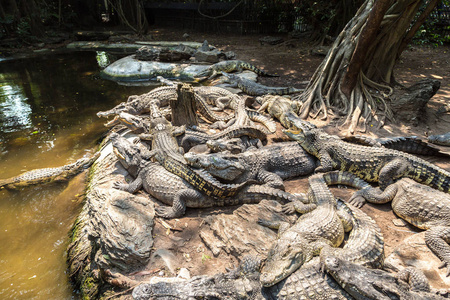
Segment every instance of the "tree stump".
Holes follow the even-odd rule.
[[[196,114],[197,109],[196,104],[194,93],[192,85],[185,83],[179,83],[177,86],[177,100],[170,100],[170,105],[172,112],[172,124],[175,126],[183,126],[181,125],[191,126],[195,125],[198,126],[198,122]]]

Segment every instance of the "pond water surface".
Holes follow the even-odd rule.
[[[109,109],[121,102],[126,100],[129,95],[146,93],[152,87],[130,87],[120,86],[113,82],[101,80],[98,76],[99,68],[96,59],[96,52],[74,52],[76,53],[56,54],[33,58],[0,62],[0,179],[8,178],[33,169],[60,166],[73,162],[84,155],[95,151],[106,129],[103,125],[106,119],[98,119],[96,112]],[[84,173],[65,183],[41,185],[24,188],[16,191],[0,190],[0,299],[77,299],[77,294],[68,281],[66,258],[66,251],[69,240],[69,231],[82,206],[82,194],[84,190]]]

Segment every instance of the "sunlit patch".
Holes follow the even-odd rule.
[[[27,103],[27,99],[24,95],[23,91],[17,86],[5,85],[0,85],[0,98],[5,100],[0,102],[0,128],[3,132],[7,133],[19,131],[32,127],[32,123],[31,116],[32,111],[31,106]]]

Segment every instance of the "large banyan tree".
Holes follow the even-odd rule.
[[[366,0],[335,40],[325,59],[317,69],[304,92],[300,97],[304,104],[299,113],[302,118],[322,116],[324,119],[328,118],[331,108],[335,113],[345,115],[345,125],[350,133],[354,132],[360,123],[364,128],[370,121],[375,121],[379,124],[383,124],[385,117],[392,117],[389,101],[396,84],[393,71],[396,62],[417,31],[440,0],[430,0],[424,4],[423,0]],[[421,6],[425,8],[419,13]]]

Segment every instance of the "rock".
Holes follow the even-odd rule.
[[[154,225],[154,204],[146,197],[138,196],[122,191],[114,189],[110,189],[94,188],[87,196],[87,202],[89,206],[90,224],[91,229],[90,234],[94,239],[99,248],[99,252],[96,256],[96,262],[104,269],[116,268],[125,271],[144,265],[148,262],[153,244],[152,234]]]
[[[236,53],[232,51],[228,51],[224,53],[226,61],[227,60],[232,60],[236,58]]]
[[[184,33],[182,37],[186,39],[190,37],[191,36],[187,33]]]
[[[208,51],[198,50],[195,54],[194,56],[196,60],[196,61],[201,62],[216,63],[220,61],[220,58],[224,56],[223,53],[217,50]]]
[[[330,48],[329,46],[319,46],[312,49],[311,54],[319,56],[326,56]]]
[[[179,273],[178,272],[177,278],[184,279],[188,280],[189,279],[191,278],[189,270],[185,268],[180,268]]]
[[[431,97],[433,97],[440,87],[440,81],[433,79],[424,79],[409,87],[402,90],[397,90],[392,97],[392,109],[396,117],[401,120],[412,121],[413,125],[418,123],[425,114],[423,113],[427,104]]]
[[[259,204],[247,204],[238,208],[231,214],[220,214],[208,216],[205,220],[206,224],[199,233],[201,238],[207,247],[217,256],[223,251],[234,256],[239,259],[248,254],[253,255],[266,256],[267,252],[277,235],[275,231],[257,224],[258,218],[285,221],[292,223],[296,220],[297,216],[293,215],[289,216],[280,213],[282,205],[275,201],[262,200]]]
[[[385,263],[392,265],[400,270],[406,267],[411,266],[415,267],[423,271],[428,279],[432,287],[438,289],[446,288],[450,287],[450,277],[446,277],[446,268],[439,269],[441,262],[439,258],[429,249],[425,243],[424,239],[425,231],[414,235],[404,240],[402,244],[395,248],[391,254],[386,258]]]

